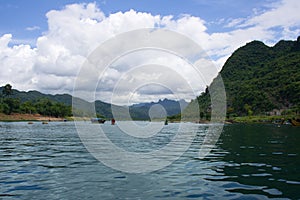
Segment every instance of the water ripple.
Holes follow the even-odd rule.
[[[149,174],[130,174],[116,171],[107,167],[95,159],[85,148],[80,141],[73,123],[57,123],[51,122],[46,126],[36,123],[30,126],[26,123],[1,123],[0,130],[0,198],[43,199],[92,199],[267,199],[271,198],[284,199],[300,199],[299,189],[300,181],[299,171],[300,161],[300,150],[299,146],[300,138],[297,129],[285,127],[275,129],[270,125],[261,126],[235,125],[225,126],[220,139],[209,155],[202,160],[198,158],[198,152],[207,129],[205,125],[190,125],[192,129],[197,131],[197,136],[187,152],[170,166]],[[117,145],[129,151],[146,152],[161,148],[172,140],[177,124],[170,124],[162,129],[164,130],[151,140],[133,138],[125,134],[120,133],[117,126],[112,127],[108,123],[101,126],[108,129],[108,137]],[[187,144],[183,141],[179,141],[178,146]]]

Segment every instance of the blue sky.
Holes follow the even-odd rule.
[[[190,0],[186,1],[178,0],[126,0],[122,1],[118,0],[88,1],[60,0],[45,0],[47,1],[31,0],[22,1],[18,0],[0,0],[0,34],[10,33],[13,34],[15,40],[18,42],[34,40],[45,32],[48,27],[46,13],[51,10],[55,9],[56,10],[62,9],[66,4],[96,2],[100,9],[107,15],[121,11],[124,12],[133,9],[137,11],[150,13],[154,15],[172,15],[176,18],[183,14],[187,14],[200,17],[206,21],[208,26],[208,32],[219,32],[227,29],[223,25],[218,23],[221,20],[227,20],[239,18],[245,18],[254,15],[254,11],[261,11],[267,9],[267,6],[273,1],[267,0],[238,0]]]
[[[236,49],[253,40],[259,40],[268,45],[273,45],[280,40],[295,40],[300,34],[300,4],[299,0],[170,0],[112,0],[90,1],[58,0],[0,0],[0,66],[6,68],[5,73],[0,73],[0,86],[9,83],[19,90],[37,90],[47,93],[72,93],[77,75],[86,59],[94,50],[106,41],[119,34],[143,28],[163,28],[182,34],[191,39],[203,48],[211,60],[201,60],[203,67],[210,62],[214,64],[216,71],[212,72],[205,72],[204,76],[209,76],[207,80],[212,80],[228,58]],[[128,93],[131,97],[131,103],[135,103],[166,98],[174,98],[175,92],[177,96],[190,100],[201,93],[209,82],[198,84],[199,80],[195,79],[193,84],[199,86],[194,94],[188,94],[186,88],[181,88],[176,79],[174,73],[174,77],[169,77],[169,88],[164,95],[163,90],[157,91],[157,87],[148,86],[135,91],[129,91],[131,88],[122,87],[125,97],[119,97],[119,104],[128,104]],[[105,81],[101,87],[106,89],[97,93],[98,99],[109,102],[116,85],[120,78],[130,72],[130,65],[142,64],[139,57],[130,57],[130,60],[125,58],[119,67],[108,69],[105,74]],[[172,61],[162,58],[155,54],[149,53],[144,61],[172,67],[169,68],[190,81],[194,73],[189,66],[178,60],[169,57]],[[168,95],[171,87],[175,90],[173,96]],[[149,96],[143,96],[141,91],[150,90],[154,90],[146,92]],[[140,72],[145,80],[150,77],[146,74]],[[159,77],[159,72],[153,73],[153,77]],[[129,40],[134,42],[135,34]],[[142,53],[135,56],[144,56]],[[177,41],[173,41],[175,47]],[[156,55],[155,59],[150,55]]]

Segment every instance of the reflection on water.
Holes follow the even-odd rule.
[[[172,199],[237,199],[241,198],[252,199],[285,198],[300,199],[300,175],[299,171],[300,161],[300,133],[299,128],[284,126],[279,127],[272,125],[232,125],[226,126],[217,144],[209,155],[204,159],[198,159],[198,151],[207,127],[203,125],[191,124],[191,128],[197,128],[197,136],[187,152],[170,166],[151,173],[139,174],[130,174],[117,171],[105,166],[88,153],[78,137],[73,122],[61,123],[52,122],[46,125],[40,123],[28,124],[23,122],[17,123],[0,123],[0,198],[7,199],[15,198],[24,199]],[[153,140],[141,139],[136,139],[121,133],[117,126],[113,127],[104,123],[103,127],[111,133],[108,137],[119,146],[125,149],[144,152],[153,149],[157,149],[171,141],[178,124],[168,124]]]
[[[247,188],[240,187],[228,188],[227,191],[239,192],[244,194],[253,193],[265,195],[269,197],[281,197],[300,198],[300,175],[299,171],[300,167],[300,156],[299,158],[300,148],[299,144],[300,140],[299,129],[295,127],[285,126],[279,127],[272,125],[235,125],[227,127],[220,142],[219,146],[229,152],[224,156],[217,158],[225,162],[219,166],[215,166],[215,170],[220,173],[224,173],[227,177],[223,181],[237,182],[247,186],[255,186],[256,188]]]

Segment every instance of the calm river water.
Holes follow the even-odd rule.
[[[73,122],[51,122],[45,125],[37,122],[31,125],[24,122],[5,123],[1,121],[0,126],[0,199],[150,199],[267,199],[271,198],[284,199],[300,199],[300,128],[288,126],[264,125],[226,125],[216,145],[208,156],[203,159],[197,159],[197,153],[200,147],[197,143],[197,138],[187,151],[177,160],[173,164],[155,172],[140,174],[133,174],[121,172],[110,168],[104,165],[96,159],[86,150],[77,133]],[[111,132],[110,139],[122,147],[131,139],[126,139],[124,135],[118,133],[117,125],[103,124],[103,129],[107,128]],[[197,128],[198,136],[205,133],[207,127],[203,125],[191,124],[191,128]],[[178,124],[170,124],[164,127],[164,133],[171,133]],[[133,142],[135,147],[143,149],[145,143]],[[150,144],[159,146],[159,142],[155,141]],[[171,141],[166,136],[165,141]]]

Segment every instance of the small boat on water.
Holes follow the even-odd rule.
[[[115,125],[115,119],[113,117],[111,120],[111,125]]]
[[[291,119],[290,121],[293,126],[300,126],[300,121],[299,120]]]
[[[105,123],[106,120],[101,118],[91,118],[91,122],[94,123],[98,123],[102,124]]]
[[[168,120],[166,119],[164,123],[164,125],[168,125]]]

